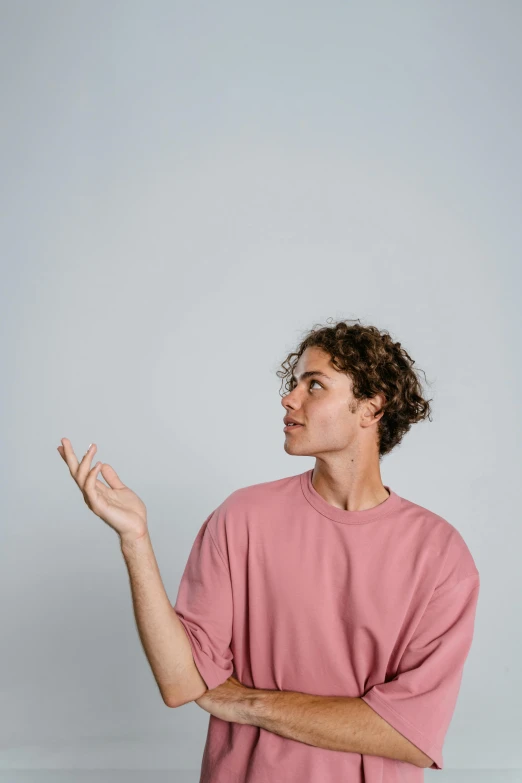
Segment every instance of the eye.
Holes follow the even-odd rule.
[[[312,379],[309,386],[310,388],[312,384],[317,383],[322,389],[322,386],[317,380],[313,379],[313,381]]]

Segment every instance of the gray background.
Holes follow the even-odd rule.
[[[293,458],[285,453],[278,364],[313,324],[353,317],[391,331],[426,373],[434,419],[415,426],[381,466],[382,480],[399,494],[442,515],[464,535],[482,577],[474,640],[444,751],[446,780],[457,770],[476,770],[454,780],[475,780],[486,769],[485,780],[522,780],[520,499],[520,286],[522,6],[520,2],[199,2],[24,2],[0,5],[2,105],[2,513],[0,565],[2,602],[0,768],[8,781],[21,769],[199,769],[209,715],[193,702],[175,711],[164,706],[137,636],[127,574],[116,533],[88,510],[55,447],[67,436],[80,456],[91,442],[147,505],[151,537],[167,592],[173,604],[193,539],[207,514],[237,487],[296,474],[313,466],[314,458]],[[51,780],[85,780],[68,772]]]

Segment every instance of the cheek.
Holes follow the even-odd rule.
[[[344,410],[339,410],[339,405],[333,405],[329,406],[325,406],[321,411],[317,410],[311,417],[314,426],[320,431],[331,433],[336,433],[341,434],[349,431],[353,423],[353,417]]]

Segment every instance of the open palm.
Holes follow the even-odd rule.
[[[84,500],[88,507],[118,533],[123,540],[136,540],[147,532],[147,514],[145,505],[135,493],[121,481],[115,471],[110,465],[98,462],[91,468],[92,458],[97,448],[96,444],[92,444],[79,463],[69,439],[63,438],[61,442],[62,446],[57,449],[69,468],[71,474],[83,494]],[[100,472],[108,486],[96,477]]]

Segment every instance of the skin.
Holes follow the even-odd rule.
[[[294,370],[297,386],[281,400],[286,413],[305,425],[285,432],[284,450],[291,455],[312,456],[316,458],[312,481],[314,488],[328,503],[339,508],[352,511],[369,509],[383,502],[389,496],[380,476],[377,424],[383,413],[381,409],[385,401],[382,395],[358,402],[353,396],[351,378],[334,367],[328,354],[316,346],[311,346],[303,352]],[[328,376],[301,379],[302,373],[317,370]]]
[[[119,536],[122,544],[133,543],[147,533],[147,516],[145,504],[134,492],[122,482],[114,469],[109,464],[98,462],[92,467],[92,460],[97,448],[96,444],[92,443],[79,461],[68,438],[61,438],[61,445],[57,450],[69,469],[71,475],[78,486],[89,509],[109,525]],[[97,477],[100,473],[107,483],[106,485]]]

